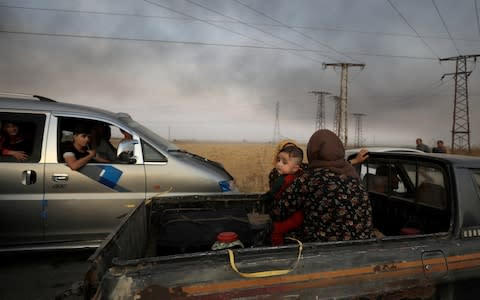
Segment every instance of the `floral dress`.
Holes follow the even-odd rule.
[[[358,178],[339,175],[327,169],[317,168],[308,171],[298,178],[286,191],[282,205],[285,212],[301,208],[304,212],[304,223],[299,237],[303,242],[328,241],[338,241],[368,239],[373,237],[372,210],[368,194]]]

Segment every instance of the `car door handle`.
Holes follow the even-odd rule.
[[[22,184],[25,185],[30,185],[35,183],[37,178],[36,173],[35,171],[31,170],[24,170],[22,173]]]
[[[68,180],[68,176],[69,178],[68,174],[55,174],[52,176],[52,180],[55,182],[67,182]]]

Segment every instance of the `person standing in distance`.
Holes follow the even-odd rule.
[[[423,151],[424,152],[429,153],[431,152],[429,147],[427,145],[423,144],[423,142],[421,138],[417,138],[416,141],[416,149],[419,150]]]
[[[434,147],[432,150],[433,153],[447,153],[447,149],[444,145],[444,144],[443,140],[438,140],[437,143],[437,147]]]

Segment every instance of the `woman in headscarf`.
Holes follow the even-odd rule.
[[[285,204],[290,207],[299,206],[304,210],[304,225],[299,237],[305,242],[324,241],[338,241],[364,239],[368,239],[373,236],[372,217],[372,210],[368,195],[359,178],[357,173],[350,163],[345,160],[345,149],[339,138],[332,132],[328,130],[319,130],[311,136],[307,146],[308,170],[293,183],[287,190],[289,202]]]

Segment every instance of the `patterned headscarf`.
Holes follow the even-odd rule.
[[[359,178],[358,174],[348,161],[345,160],[345,150],[342,143],[336,134],[329,130],[323,129],[315,132],[310,139],[307,146],[307,156],[310,169],[311,168],[326,168],[337,174]]]

